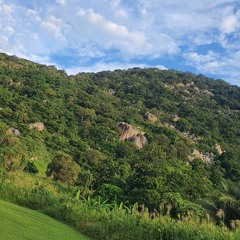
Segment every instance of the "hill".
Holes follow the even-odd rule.
[[[240,88],[228,84],[222,80],[214,80],[203,76],[171,70],[160,70],[156,68],[142,69],[138,68],[92,73],[80,73],[75,76],[67,76],[64,70],[58,70],[53,66],[40,65],[17,57],[0,54],[0,138],[1,178],[4,183],[8,180],[15,186],[32,192],[40,190],[52,195],[65,194],[74,197],[76,193],[82,197],[100,198],[110,204],[123,202],[127,207],[132,207],[135,203],[147,207],[149,212],[170,216],[174,219],[185,218],[192,214],[196,217],[202,219],[208,214],[217,224],[224,224],[230,228],[233,223],[237,226],[240,215],[238,206],[240,197],[238,190],[240,175],[239,149],[240,141]],[[3,196],[10,198],[5,190]],[[13,199],[18,203],[22,200]],[[219,212],[223,211],[224,218]],[[36,207],[35,203],[29,207]]]

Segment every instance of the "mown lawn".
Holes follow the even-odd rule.
[[[89,239],[81,234],[77,231],[72,228],[49,217],[41,213],[6,202],[0,200],[0,239],[3,240],[15,240],[13,239],[22,240],[67,240],[65,239],[74,240],[85,240]]]

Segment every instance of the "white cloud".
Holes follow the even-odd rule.
[[[65,5],[66,3],[66,1],[64,0],[56,0],[56,4],[57,3],[61,5]]]
[[[107,55],[104,52],[104,51],[99,50],[97,46],[93,45],[90,43],[86,43],[79,47],[78,48],[77,50],[78,56],[82,56],[80,57],[85,58],[85,62],[86,61],[92,58],[99,58],[104,57]]]
[[[80,72],[96,72],[105,71],[109,70],[112,71],[116,69],[127,69],[136,67],[145,68],[154,67],[158,68],[162,70],[166,70],[167,69],[165,66],[159,65],[153,66],[146,64],[142,64],[124,63],[116,62],[108,63],[101,61],[94,64],[86,67],[84,66],[75,67],[66,69],[67,74],[70,75],[74,75]]]
[[[222,23],[222,27],[221,25],[222,29],[223,33],[224,33],[228,34],[233,32],[238,28],[240,23],[239,22],[239,21],[235,15],[230,15],[232,16],[229,16],[225,19],[224,20]]]
[[[41,25],[44,29],[46,29],[49,33],[55,35],[53,36],[59,40],[61,40],[65,41],[65,37],[63,36],[61,32],[62,28],[64,28],[62,20],[58,19],[53,16],[50,16],[47,20],[42,22]]]
[[[222,35],[229,35],[235,33],[238,29],[239,31],[240,23],[240,12],[239,10],[236,12],[233,6],[228,6],[223,9],[223,11],[221,17],[220,31]]]
[[[208,54],[201,54],[194,52],[186,53],[184,56],[187,62],[187,64],[197,69],[199,73],[206,74],[218,75],[220,79],[221,78],[224,79],[226,78],[230,80],[233,84],[240,85],[239,78],[239,73],[240,51],[238,51],[234,53],[230,53],[226,55],[222,56],[219,54],[212,52],[208,52]]]
[[[3,50],[6,49],[4,50],[8,49],[9,44],[8,39],[9,38],[5,36],[1,36],[0,41],[0,45]]]
[[[4,15],[8,15],[12,13],[12,7],[10,5],[2,4],[4,5],[0,6],[0,13],[2,13]]]
[[[169,69],[162,65],[157,65],[152,67],[155,67],[161,70],[165,70]]]
[[[14,32],[14,29],[11,27],[7,27],[3,29],[3,31],[7,36],[11,36]]]
[[[119,7],[120,3],[121,5],[121,0],[110,0],[111,4],[112,4],[113,8]]]
[[[147,31],[141,28],[135,27],[133,31],[125,26],[111,21],[106,19],[103,15],[97,13],[92,9],[80,9],[78,13],[80,17],[80,24],[85,25],[86,31],[84,31],[85,37],[94,41],[103,47],[107,49],[117,49],[126,57],[130,58],[134,57],[149,56],[151,55],[151,58],[155,58],[163,55],[164,54],[173,54],[178,53],[179,49],[176,42],[170,35],[153,30],[148,29]],[[83,27],[81,29],[83,32]]]
[[[122,19],[120,18],[124,19],[128,18],[128,13],[127,9],[122,6],[122,1],[120,0],[110,0],[110,2],[112,6],[114,14],[116,17]]]
[[[196,67],[197,69],[203,73],[209,73],[213,74],[217,71],[215,70],[220,68],[223,64],[220,59],[220,56],[217,54],[211,51],[210,51],[206,54],[200,54],[196,52],[191,52],[184,54],[184,56],[186,60],[188,65]]]
[[[27,16],[29,16],[32,21],[33,19],[33,21],[38,23],[39,22],[41,21],[41,17],[39,15],[37,11],[30,9],[28,9],[26,10]]]
[[[185,59],[187,59],[191,64],[191,62],[196,64],[200,64],[202,63],[214,61],[217,57],[215,53],[213,51],[209,51],[208,53],[204,55],[205,54],[199,54],[196,52],[189,52],[185,54],[184,55]]]
[[[105,17],[100,14],[95,12],[91,9],[85,10],[87,9],[81,9],[78,13],[80,17],[84,17],[86,21],[92,25],[92,26],[97,27],[98,31],[102,31],[103,33],[108,35],[108,37],[112,37],[119,42],[119,38],[122,40],[129,41],[133,44],[142,46],[145,43],[146,39],[143,33],[135,32],[130,32],[125,26],[121,25],[119,25],[111,21],[108,21]]]
[[[50,59],[48,56],[43,56],[31,54],[30,55],[18,54],[19,57],[30,60],[31,61],[36,62],[41,64],[50,65],[54,65],[56,64],[52,61]]]
[[[116,17],[121,18],[127,18],[128,16],[128,14],[126,10],[122,9],[117,9],[119,10],[116,10],[114,14],[115,14]]]

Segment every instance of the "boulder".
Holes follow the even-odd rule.
[[[124,141],[126,139],[128,140],[132,138],[138,134],[140,134],[144,135],[144,131],[143,133],[140,129],[134,127],[130,124],[123,122],[119,122],[118,124],[117,122],[117,126],[121,131],[122,129],[121,137],[120,135],[120,140]]]
[[[219,156],[223,153],[223,152],[220,145],[218,144],[215,145],[215,149],[216,149]]]
[[[177,87],[185,87],[185,84],[181,83],[176,84]]]
[[[144,136],[140,134],[137,134],[136,136],[132,138],[132,142],[139,148],[141,148],[145,146],[148,142],[147,138]]]
[[[127,140],[132,142],[139,148],[141,148],[147,144],[147,140],[145,136],[144,137],[144,132],[143,132],[139,129],[134,127],[130,124],[123,122],[119,122],[118,121],[117,126],[122,132],[121,133],[120,140],[122,141]]]
[[[12,127],[8,129],[7,132],[9,134],[15,136],[20,136],[21,135],[19,130]]]
[[[176,123],[179,119],[178,115],[174,114],[175,115],[172,115],[174,123],[175,121]]]
[[[41,131],[45,130],[45,127],[43,123],[41,122],[36,122],[34,123],[30,123],[29,125],[29,129],[36,129],[37,131]]]
[[[155,115],[149,112],[148,111],[145,115],[145,118],[153,123],[155,123],[158,119]]]
[[[117,92],[112,89],[109,89],[108,92],[109,95],[112,96]]]

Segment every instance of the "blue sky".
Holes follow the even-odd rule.
[[[58,68],[66,70],[69,75],[87,71],[94,72],[105,70],[124,69],[135,67],[157,67],[161,69],[174,69],[182,71],[189,71],[197,74],[201,74],[218,79],[222,79],[232,84],[240,86],[240,0],[203,0],[199,1],[183,0],[86,0],[0,0],[0,51],[44,64],[54,65]]]

